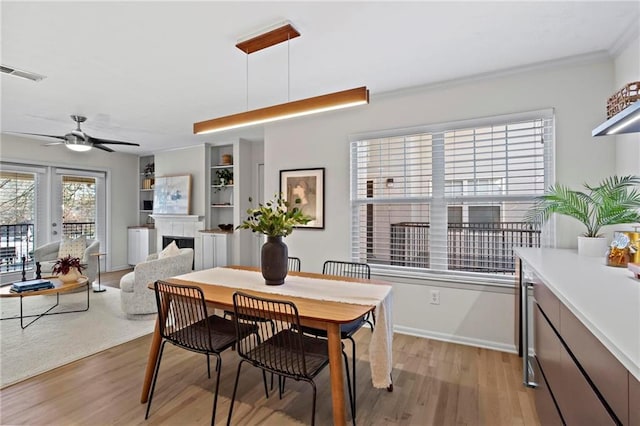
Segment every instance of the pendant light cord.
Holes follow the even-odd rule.
[[[249,59],[249,55],[247,51],[246,56],[246,109],[248,112],[249,108]]]
[[[291,100],[290,95],[290,35],[288,32],[287,37],[287,50],[288,70],[288,74],[287,72],[288,80],[288,102],[292,101]]]

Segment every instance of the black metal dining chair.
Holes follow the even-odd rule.
[[[301,267],[301,260],[297,257],[288,257],[288,271],[294,271],[299,272]],[[226,318],[234,316],[234,312],[227,310],[224,311],[224,317]]]
[[[296,257],[288,257],[288,271],[294,271],[299,272],[301,269],[301,262],[300,258]],[[224,318],[231,318],[234,316],[234,312],[225,309],[224,314]],[[240,317],[241,320],[257,321],[259,322],[264,319],[258,318],[246,318]],[[273,373],[271,376],[270,388],[273,389],[273,384],[274,382],[273,377]],[[275,324],[271,323],[272,331],[275,334]],[[282,392],[282,385],[280,385],[280,392]],[[264,322],[269,322],[268,320]]]
[[[246,362],[254,366],[283,378],[289,378],[308,382],[313,390],[311,425],[315,425],[316,389],[314,379],[329,362],[327,340],[304,335],[301,331],[299,314],[296,305],[291,302],[273,299],[262,298],[239,292],[233,294],[235,321],[237,333],[237,352],[241,359],[238,366],[227,423],[230,426],[242,365]],[[261,341],[242,326],[246,321],[238,321],[239,318],[261,319],[264,321],[253,321],[250,325],[260,328]],[[267,321],[275,324],[275,331],[266,326]],[[349,387],[350,404],[353,395]],[[345,366],[349,375],[348,366],[345,358]]]
[[[254,335],[254,339],[259,340],[258,329],[254,324],[244,324],[234,325],[234,322],[215,315],[208,314],[203,292],[199,287],[173,284],[157,280],[154,284],[155,295],[157,304],[159,329],[162,340],[158,358],[155,367],[145,417],[148,418],[164,348],[167,342],[184,349],[207,355],[207,373],[211,379],[209,356],[216,356],[216,369],[217,375],[214,396],[211,424],[215,422],[216,410],[220,380],[221,361],[220,352],[236,344],[237,328],[241,329],[242,336]]]
[[[323,263],[323,274],[365,279],[370,279],[370,268],[368,264],[363,263],[328,260]],[[356,344],[353,336],[365,323],[369,323],[372,330],[374,325],[364,316],[346,324],[341,324],[341,340],[350,340],[352,349],[352,382],[353,396],[351,403],[352,416],[355,420],[356,414]],[[327,338],[327,334],[326,330],[303,326],[302,331],[306,334],[312,335],[316,337]]]
[[[293,271],[300,272],[301,270],[301,262],[300,258],[296,257],[288,257],[288,271]]]

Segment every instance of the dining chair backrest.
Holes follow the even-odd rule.
[[[301,262],[300,258],[296,257],[288,257],[288,271],[293,271],[300,272],[301,270]]]
[[[370,279],[371,275],[369,264],[363,263],[328,260],[324,262],[322,273],[326,275],[335,275],[356,278]]]
[[[300,331],[300,321],[297,307],[291,302],[257,297],[237,291],[233,296],[233,300],[237,335],[237,351],[239,356],[257,366],[275,372],[280,372],[292,377],[308,377],[302,335]],[[250,334],[240,328],[238,318],[245,318],[241,321],[259,328],[259,333]],[[275,325],[272,329],[271,323]]]
[[[196,351],[212,351],[210,323],[206,320],[208,316],[204,294],[199,287],[166,283],[159,280],[154,283],[155,294],[158,310],[158,318],[160,333],[163,338],[179,346]]]

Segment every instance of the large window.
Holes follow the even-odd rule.
[[[492,277],[514,275],[515,269],[512,248],[516,246],[539,247],[542,241],[540,229],[524,221],[524,215],[535,197],[542,194],[552,180],[553,118],[551,109],[536,112],[439,125],[356,137],[351,144],[352,255],[355,260],[369,263],[375,268],[403,269],[408,271],[447,274],[471,274]]]

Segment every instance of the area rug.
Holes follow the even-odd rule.
[[[20,319],[0,320],[0,388],[1,388],[60,366],[153,332],[155,320],[152,315],[140,320],[128,320],[120,307],[120,289],[108,288],[106,292],[100,293],[90,292],[90,309],[85,312],[44,316],[25,329],[20,328]],[[86,292],[60,294],[60,305],[51,312],[81,309],[86,306]],[[25,315],[42,312],[55,303],[55,295],[50,296],[32,296],[23,299]],[[1,298],[0,305],[2,318],[19,315],[19,298]]]

